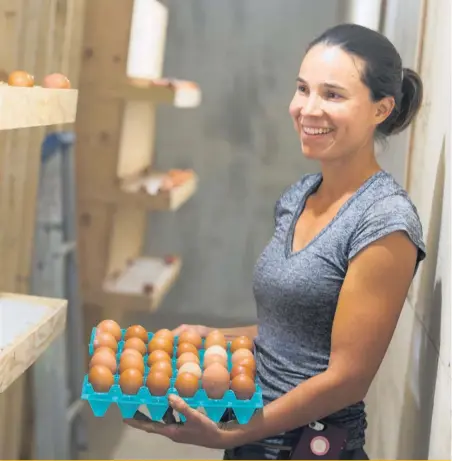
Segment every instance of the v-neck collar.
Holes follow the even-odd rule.
[[[293,251],[293,244],[295,228],[298,221],[305,207],[307,200],[320,186],[323,180],[323,176],[319,172],[318,176],[305,192],[296,209],[292,217],[289,229],[286,237],[285,248],[285,256],[288,259],[304,252],[319,239],[322,235],[326,233],[356,199],[358,197],[379,177],[385,173],[382,169],[368,178],[339,209],[335,216],[328,222],[326,226],[321,229],[304,247],[297,251]]]

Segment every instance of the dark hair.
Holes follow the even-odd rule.
[[[355,24],[341,24],[327,30],[309,44],[307,51],[317,44],[337,46],[345,51],[362,59],[366,63],[362,78],[363,83],[369,88],[373,101],[378,101],[387,96],[394,96],[395,106],[388,118],[376,128],[376,135],[387,136],[401,132],[409,125],[416,115],[421,105],[423,96],[423,85],[420,76],[413,70],[402,67],[402,60],[394,45],[383,35],[371,29]]]

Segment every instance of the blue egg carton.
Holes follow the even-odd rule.
[[[132,418],[141,405],[145,405],[149,411],[151,420],[162,421],[164,416],[170,407],[168,400],[170,394],[179,395],[177,390],[174,386],[177,375],[176,361],[175,357],[179,338],[175,336],[172,362],[173,370],[173,375],[170,381],[170,386],[165,396],[156,396],[151,394],[145,384],[149,370],[147,363],[148,354],[144,355],[145,370],[143,384],[136,395],[128,395],[123,393],[119,385],[119,372],[114,375],[114,383],[108,392],[104,393],[96,392],[88,380],[88,373],[84,376],[81,395],[82,400],[87,400],[93,412],[96,417],[103,417],[112,404],[116,404],[123,418]],[[256,393],[248,400],[238,400],[233,390],[227,390],[222,399],[210,399],[203,388],[199,388],[193,397],[183,399],[191,408],[198,409],[203,408],[207,416],[214,422],[219,422],[227,411],[232,410],[238,423],[246,425],[257,409],[263,408],[262,390],[256,382]],[[123,350],[125,329],[122,329],[122,338],[118,343],[117,362],[118,366],[120,357]],[[92,356],[94,352],[93,342],[96,334],[96,328],[93,328],[89,345],[89,355]],[[228,362],[228,370],[231,371],[231,361],[230,342],[227,346]],[[202,348],[199,352],[201,369],[203,367],[204,357],[204,352]],[[154,333],[148,332],[148,343],[152,338]],[[179,414],[180,421],[185,422],[184,416]]]

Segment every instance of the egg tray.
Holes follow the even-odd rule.
[[[165,396],[153,396],[145,385],[149,369],[147,365],[148,354],[144,355],[145,368],[143,385],[135,395],[128,395],[123,393],[119,385],[119,372],[114,375],[114,383],[108,392],[104,393],[95,392],[88,380],[88,373],[84,376],[81,394],[81,400],[87,400],[95,417],[103,417],[112,404],[116,404],[123,418],[132,418],[141,405],[145,405],[149,411],[151,420],[162,421],[164,416],[170,407],[168,401],[168,396],[172,394],[179,395],[174,386],[178,371],[176,367],[176,351],[179,338],[175,336],[172,361],[173,376],[170,380],[170,386]],[[204,409],[205,414],[214,422],[219,422],[225,413],[232,410],[238,423],[246,425],[257,409],[263,408],[262,390],[256,382],[256,393],[248,400],[239,400],[231,389],[226,391],[222,399],[210,399],[201,387],[192,398],[182,398],[192,409]],[[122,329],[122,339],[118,342],[117,364],[124,347],[124,342],[125,329]],[[93,328],[89,345],[89,355],[92,356],[94,352],[93,342],[96,334],[96,328]],[[231,359],[230,342],[227,346],[228,362],[228,372],[232,368]],[[199,354],[201,368],[203,368],[204,354],[204,349],[200,349]],[[148,343],[152,338],[154,333],[148,332]],[[180,421],[185,422],[184,416],[179,414]]]

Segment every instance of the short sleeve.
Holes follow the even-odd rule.
[[[418,257],[416,267],[416,271],[419,264],[426,256],[426,251],[423,239],[423,234],[422,225],[416,210],[414,206],[406,196],[400,195],[391,195],[379,200],[369,207],[364,214],[351,238],[348,255],[349,260],[368,245],[396,231],[404,231],[418,249]]]

